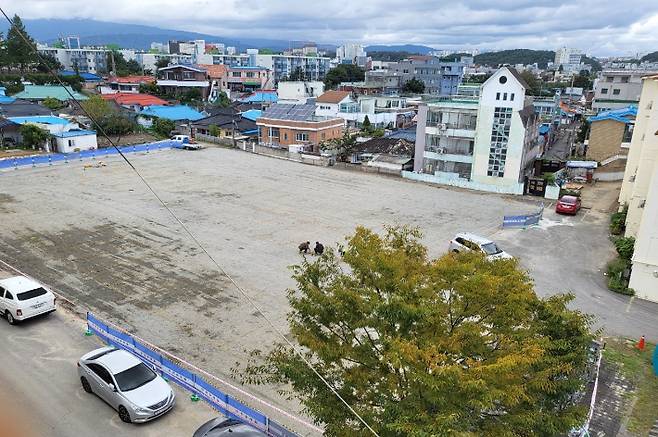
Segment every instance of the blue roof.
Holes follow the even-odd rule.
[[[62,138],[66,138],[79,136],[96,135],[96,131],[86,130],[69,130],[71,131],[67,131],[59,133],[53,134],[53,136]]]
[[[278,100],[278,96],[276,92],[270,91],[269,92],[265,91],[257,91],[252,94],[244,98],[240,99],[241,102],[250,103],[275,102],[279,101]]]
[[[550,130],[550,126],[545,124],[544,124],[540,126],[538,132],[539,130],[539,134],[543,135],[548,133]]]
[[[628,123],[634,120],[637,115],[637,107],[632,105],[628,106],[629,107],[614,110],[606,111],[600,113],[596,116],[588,118],[590,122],[593,122],[607,120],[611,120],[618,121],[624,123]]]
[[[251,109],[246,111],[241,114],[242,118],[244,118],[252,121],[256,121],[257,118],[261,117],[263,111],[255,109]]]
[[[14,122],[19,124],[34,123],[46,124],[57,125],[55,124],[64,125],[71,123],[66,119],[54,116],[26,116],[24,117],[8,117],[8,119]]]
[[[391,133],[385,136],[388,138],[403,139],[411,142],[415,142],[416,138],[416,126],[410,128],[404,129],[400,129]]]
[[[12,97],[7,96],[3,94],[1,94],[0,97],[0,104],[9,104],[13,103],[16,99]]]
[[[76,73],[86,81],[90,81],[93,82],[102,81],[102,77],[99,76],[91,73],[84,72]],[[62,76],[75,76],[76,72],[68,70],[63,71],[59,73]]]
[[[186,105],[169,106],[159,105],[153,105],[144,108],[140,113],[141,115],[166,119],[174,121],[185,120],[190,120],[195,121],[205,117],[203,114]]]

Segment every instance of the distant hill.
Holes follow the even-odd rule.
[[[545,68],[548,62],[553,62],[555,58],[555,52],[546,50],[514,49],[494,52],[483,53],[475,56],[474,61],[476,64],[485,65],[496,67],[502,64],[530,64],[537,63],[540,68]]]
[[[286,40],[255,38],[243,38],[232,36],[213,35],[179,30],[166,29],[150,26],[99,21],[86,19],[24,19],[23,21],[30,35],[39,42],[52,43],[60,37],[71,35],[79,36],[83,45],[93,45],[116,44],[123,48],[149,49],[151,42],[166,42],[170,40],[184,40],[203,39],[209,42],[220,42],[230,46],[234,46],[240,50],[244,50],[248,48],[268,48],[278,51],[290,48],[291,42]],[[335,51],[336,46],[328,44],[318,44],[319,48]],[[8,24],[0,25],[0,30],[6,34]]]
[[[369,56],[373,52],[406,52],[412,54],[418,54],[425,55],[432,51],[436,49],[428,46],[420,45],[408,44],[403,45],[372,45],[364,47]]]
[[[640,61],[643,62],[658,62],[658,51],[654,51],[654,52],[649,53],[641,58]]]

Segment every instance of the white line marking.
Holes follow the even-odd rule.
[[[632,296],[629,301],[626,308],[625,312],[627,313],[630,312],[630,309],[635,299],[635,296]]]

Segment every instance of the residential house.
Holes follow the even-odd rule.
[[[457,186],[485,191],[523,195],[526,178],[532,175],[534,161],[542,152],[538,131],[539,121],[530,101],[525,95],[528,86],[516,70],[509,67],[501,67],[482,86],[479,97],[441,97],[419,106],[414,165],[414,172],[404,172],[403,176],[411,179]]]
[[[79,125],[61,117],[49,116],[27,116],[25,117],[8,117],[7,119],[12,122],[19,125],[30,124],[36,125],[43,129],[47,130],[52,136],[52,140],[44,144],[45,151],[50,152],[69,153],[87,150],[97,149],[97,139],[95,131],[81,129]]]
[[[168,102],[158,97],[149,94],[131,93],[118,92],[114,94],[102,94],[102,99],[115,102],[120,107],[136,112],[142,111],[145,107],[154,106],[165,106],[169,104]]]
[[[622,109],[601,112],[596,116],[589,118],[590,128],[586,151],[587,158],[601,164],[596,170],[597,176],[601,173],[623,173],[626,165],[626,160],[632,137],[637,113],[637,107],[630,106]],[[616,180],[622,180],[621,176]]]
[[[41,102],[48,98],[53,98],[65,102],[73,98],[79,101],[87,100],[88,97],[74,90],[68,86],[64,87],[59,85],[24,85],[24,90],[14,95],[13,98],[20,99]]]
[[[155,82],[156,78],[154,76],[134,75],[123,77],[112,76],[108,78],[105,85],[99,88],[101,94],[124,93],[133,93],[135,94],[140,93],[140,86]]]
[[[361,127],[367,117],[372,126],[378,128],[403,128],[407,127],[412,123],[415,112],[412,108],[408,106],[408,99],[404,97],[381,95],[360,95],[355,101],[351,99],[340,103],[338,106],[338,112],[336,115],[346,120],[348,126]]]
[[[232,91],[243,92],[250,92],[263,89],[272,89],[274,85],[271,74],[271,71],[267,68],[255,66],[236,66],[234,67],[229,67],[228,70],[226,80],[227,88]]]
[[[280,81],[277,86],[278,102],[280,103],[297,104],[305,104],[309,102],[309,99],[313,99],[318,97],[324,93],[324,83],[320,81]]]
[[[77,76],[82,77],[83,81],[82,85],[84,89],[91,90],[95,89],[103,80],[103,78],[97,74],[85,72],[77,72],[69,70],[64,70],[59,73],[60,76],[68,77],[73,76]]]
[[[257,140],[258,136],[258,128],[255,121],[260,115],[262,111],[251,110],[244,114],[239,113],[232,108],[226,108],[225,112],[215,114],[205,118],[195,121],[191,125],[196,139],[207,140],[214,141],[218,139],[223,139],[229,141],[250,139]]]
[[[642,91],[642,77],[658,74],[658,71],[653,71],[641,69],[607,69],[600,72],[598,77],[595,81],[594,88],[594,98],[592,102],[592,111],[599,112],[625,108],[631,105],[637,105]]]
[[[165,106],[159,105],[152,105],[154,106],[149,106],[140,111],[137,120],[140,125],[146,127],[151,127],[155,118],[160,118],[170,120],[176,122],[181,122],[196,121],[205,117],[206,115],[188,106],[184,105]]]
[[[158,69],[157,66],[158,62],[165,59],[169,65],[186,64],[191,64],[194,62],[193,55],[186,54],[166,53],[135,52],[135,60],[142,66],[144,70],[149,70],[154,72]]]
[[[172,65],[158,69],[157,78],[157,85],[167,94],[174,96],[179,96],[188,92],[193,91],[198,92],[200,98],[203,100],[207,99],[210,91],[210,84],[207,75],[207,71],[201,67],[189,65]]]
[[[342,104],[354,103],[350,93],[346,91],[329,90],[318,97],[315,101],[316,108],[315,115],[322,116],[334,117],[338,116],[339,111]]]
[[[9,98],[4,99],[0,98],[0,116],[7,117],[41,116],[52,115],[52,111],[48,108],[36,102],[24,100]]]
[[[358,145],[351,158],[351,163],[359,163],[371,167],[378,168],[380,171],[398,174],[402,171],[413,171],[414,143],[404,139],[394,138],[373,138]]]
[[[20,132],[20,124],[14,122],[4,117],[0,116],[0,147],[11,147],[16,145],[20,143],[22,139]]]
[[[628,205],[626,225],[626,237],[636,237],[629,287],[634,290],[637,297],[658,303],[658,225],[658,155],[658,75],[643,78],[643,85],[633,134],[619,200],[621,204]]]
[[[256,121],[259,131],[259,144],[274,147],[302,146],[308,150],[319,152],[319,143],[342,136],[345,123],[343,119],[335,117],[321,117],[315,115],[315,105],[311,104],[296,105],[276,103],[266,109]]]

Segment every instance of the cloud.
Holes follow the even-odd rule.
[[[576,47],[595,55],[628,54],[658,50],[658,2],[654,0],[525,0],[462,0],[443,2],[428,0],[362,0],[350,2],[334,0],[319,2],[304,0],[252,0],[248,2],[233,0],[114,0],[110,8],[107,0],[3,0],[3,6],[9,14],[16,13],[25,18],[89,18],[200,32],[236,38],[254,37],[275,39],[306,40],[328,43],[352,41],[374,44],[416,43],[441,48],[469,48],[492,49],[520,48],[554,49],[560,46]]]

